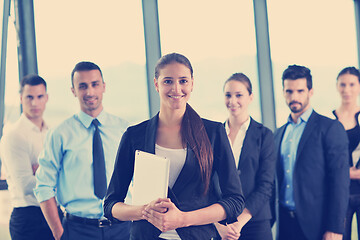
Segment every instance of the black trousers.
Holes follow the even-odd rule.
[[[307,240],[299,224],[298,220],[296,216],[296,213],[289,211],[285,208],[281,206],[279,206],[279,231],[278,236],[279,236],[278,240]]]
[[[11,214],[9,225],[10,233],[12,240],[49,240],[54,239],[51,231],[41,211],[40,207],[36,206],[31,206],[27,207],[14,208]]]
[[[351,231],[353,215],[356,214],[357,219],[358,239],[360,239],[360,195],[356,194],[357,195],[350,195],[348,208],[347,210],[345,224],[345,230],[343,238],[343,240],[351,240]]]
[[[273,240],[271,229],[270,220],[262,220],[260,221],[251,221],[244,225],[244,226],[241,231],[239,240]],[[217,237],[212,239],[217,240],[221,240],[221,236],[217,233]]]
[[[64,232],[60,240],[120,240],[129,240],[130,236],[130,232],[131,222],[123,222],[114,224],[110,226],[99,227],[99,226],[92,225],[76,222],[70,220],[65,217],[63,220],[63,224]]]
[[[271,220],[263,220],[261,221],[251,221],[244,225],[242,229],[241,234],[239,240],[271,240],[273,239],[271,230],[270,221]]]

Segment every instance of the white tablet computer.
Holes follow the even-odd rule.
[[[170,161],[164,157],[158,156],[154,154],[149,153],[137,150],[135,152],[135,162],[133,179],[132,200],[132,205],[141,205],[146,204],[158,198],[165,198],[167,197],[169,178]]]

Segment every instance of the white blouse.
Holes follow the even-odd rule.
[[[242,149],[243,143],[248,129],[250,124],[250,116],[241,126],[237,134],[234,142],[232,143],[229,137],[230,131],[228,120],[226,121],[225,126],[226,132],[228,136],[229,141],[231,146],[234,157],[235,158],[236,168],[238,168],[239,160]]]
[[[170,160],[169,182],[169,186],[171,189],[174,185],[185,163],[186,158],[187,150],[186,148],[182,149],[172,149],[163,147],[156,144],[155,147],[155,154],[160,156],[165,157]],[[160,238],[172,240],[181,240],[181,239],[177,233],[176,230],[171,230],[160,234]]]

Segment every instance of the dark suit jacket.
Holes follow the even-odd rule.
[[[243,144],[242,150],[240,155],[238,168],[244,195],[246,200],[245,203],[245,207],[250,211],[253,216],[251,221],[272,219],[269,201],[272,194],[273,185],[274,181],[276,160],[275,149],[273,134],[270,130],[261,124],[251,119]]]
[[[300,225],[306,237],[310,240],[320,240],[325,231],[329,231],[337,233],[343,233],[344,229],[344,220],[348,202],[349,192],[348,140],[346,133],[341,123],[336,120],[332,120],[313,111],[309,119],[299,142],[293,175],[293,182],[294,198],[297,217]],[[279,185],[283,180],[283,165],[281,161],[280,150],[280,145],[287,125],[284,125],[275,132],[275,137],[276,149],[278,154],[277,169],[277,181]]]
[[[212,175],[218,174],[220,180],[220,184],[223,194],[221,199],[217,199],[214,193],[213,184],[211,184],[209,191],[205,196],[203,193],[203,183],[200,172],[198,162],[193,151],[188,147],[185,163],[172,189],[169,189],[168,196],[175,205],[182,211],[190,211],[198,209],[217,203],[224,207],[226,214],[226,222],[231,223],[237,220],[237,216],[241,213],[244,206],[244,199],[241,188],[240,180],[237,173],[234,160],[229,142],[222,124],[203,119],[203,122],[213,150],[214,159]],[[149,120],[127,129],[122,138],[119,148],[112,178],[109,185],[107,194],[104,204],[104,212],[106,217],[113,219],[111,211],[114,204],[118,202],[123,202],[127,193],[133,174],[134,166],[135,150],[140,150],[152,153],[155,153],[155,146],[158,121],[158,115]],[[213,224],[187,227],[176,229],[181,239],[209,239],[216,236],[216,230]],[[156,239],[161,232],[151,224],[146,221],[133,221],[131,232],[133,239]]]

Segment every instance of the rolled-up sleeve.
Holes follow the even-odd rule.
[[[217,130],[217,134],[214,146],[214,167],[218,175],[219,179],[219,183],[222,195],[220,200],[218,202],[224,209],[226,213],[226,218],[224,221],[227,223],[232,223],[237,221],[237,217],[240,215],[244,208],[245,202],[242,190],[240,179],[235,164],[234,156],[233,156],[230,144],[226,135],[225,129],[220,123]]]
[[[43,151],[39,154],[39,167],[36,173],[36,186],[34,190],[35,196],[39,202],[45,201],[55,196],[58,179],[58,175],[60,168],[60,164],[62,160],[63,153],[62,152],[62,143],[61,136],[55,132],[49,131],[46,138]]]
[[[3,161],[6,168],[7,173],[11,178],[17,189],[19,189],[24,196],[28,195],[33,194],[33,189],[35,186],[35,177],[34,177],[29,153],[31,149],[26,139],[19,133],[12,132],[2,138],[1,149],[1,156]]]

